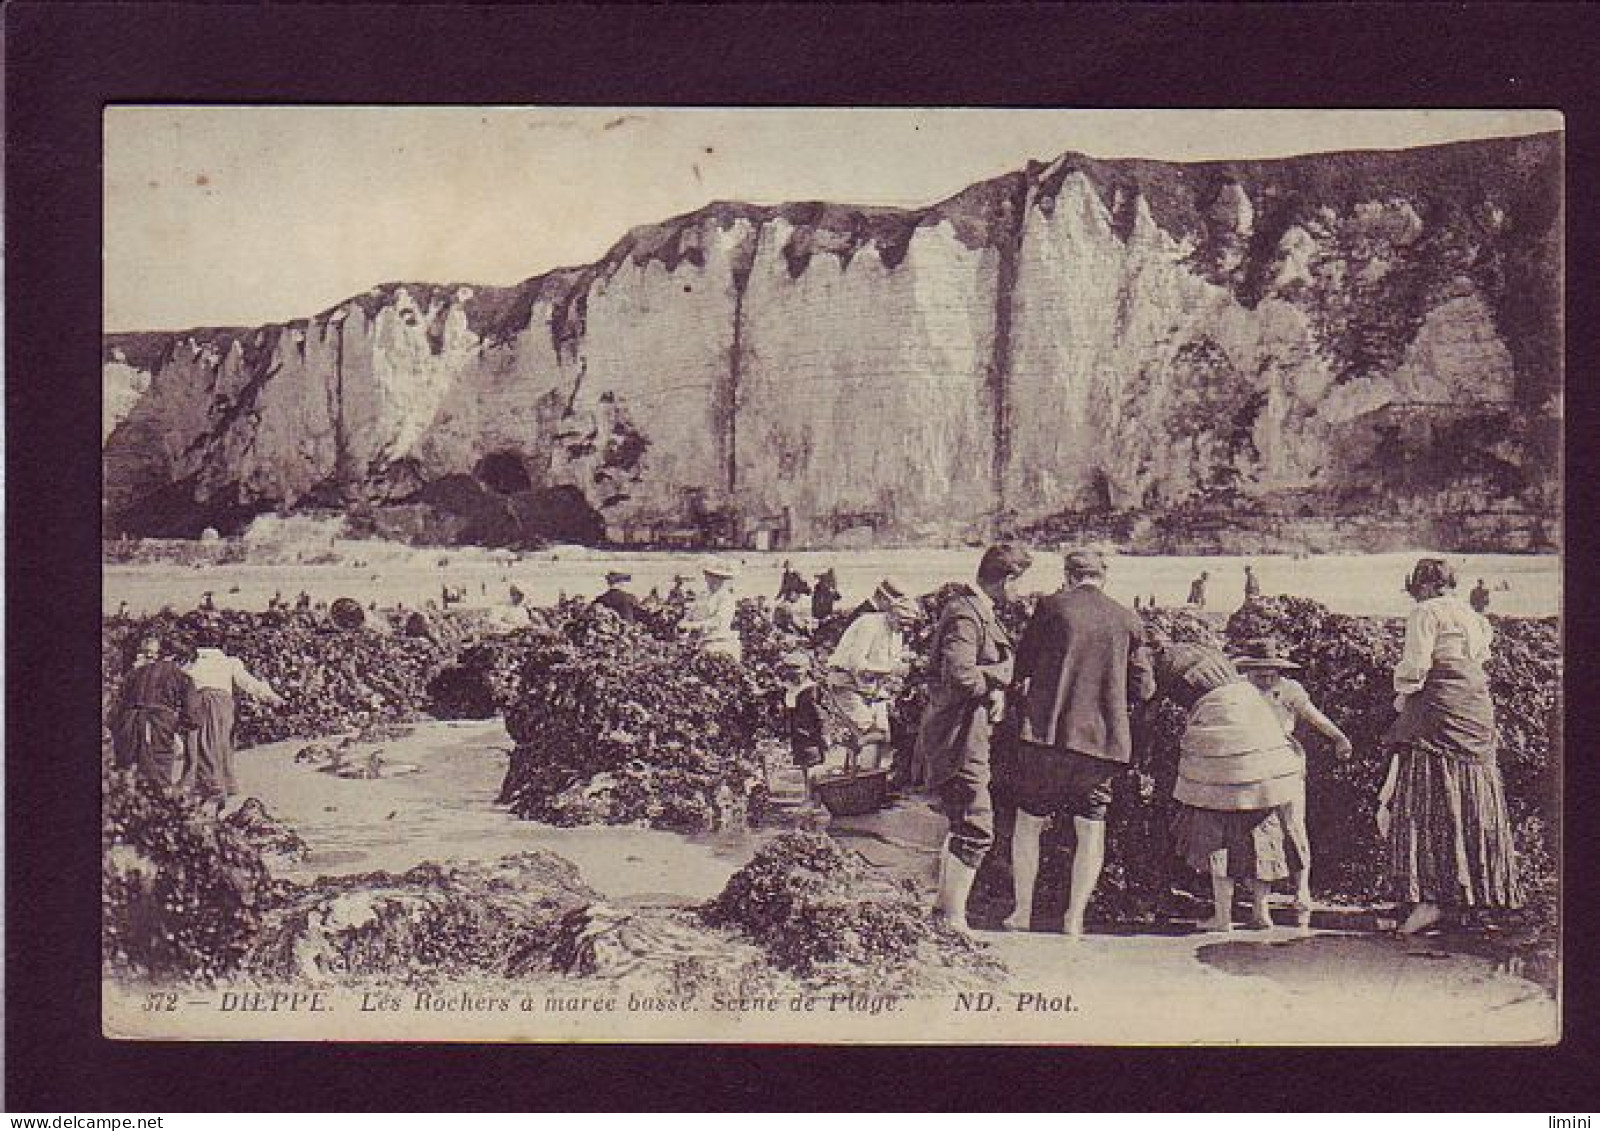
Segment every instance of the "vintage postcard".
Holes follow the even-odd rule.
[[[1547,1044],[1560,1040],[1563,121],[1557,113],[1490,111],[1132,111],[150,106],[105,111],[103,390],[103,1032],[120,1039],[1058,1044]]]

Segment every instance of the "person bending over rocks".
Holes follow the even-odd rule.
[[[234,770],[233,733],[236,689],[276,707],[286,702],[267,682],[254,676],[239,659],[222,650],[219,635],[212,628],[202,628],[196,638],[196,656],[184,669],[196,688],[192,711],[197,727],[191,738],[182,789],[203,801],[214,804],[220,816],[226,809],[230,798],[239,792]]]
[[[1194,869],[1209,874],[1214,906],[1212,917],[1200,925],[1205,930],[1230,931],[1236,880],[1248,884],[1252,900],[1252,927],[1272,927],[1267,901],[1270,885],[1308,867],[1310,856],[1302,821],[1297,819],[1296,801],[1303,797],[1303,766],[1269,703],[1222,652],[1194,644],[1171,643],[1161,649],[1156,664],[1158,688],[1188,712],[1173,797],[1180,804],[1173,828],[1177,850]]]

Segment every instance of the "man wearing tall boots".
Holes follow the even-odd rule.
[[[1076,840],[1063,931],[1069,938],[1082,935],[1085,912],[1101,872],[1105,847],[1105,822],[1115,779],[1127,770],[1132,758],[1130,701],[1147,702],[1155,693],[1153,666],[1145,644],[1142,619],[1103,592],[1107,571],[1104,555],[1092,549],[1066,553],[1064,588],[1039,602],[1018,647],[1014,676],[1022,698],[1016,791],[1018,808],[1011,846],[1015,909],[1005,922],[1007,929],[1030,930],[1042,830],[1051,815],[1071,813]]]
[[[1004,704],[1004,690],[1012,678],[1013,644],[996,616],[996,603],[1012,599],[1011,585],[1031,566],[1031,556],[1022,548],[1000,543],[988,549],[979,564],[976,587],[964,586],[943,608],[933,639],[933,678],[918,737],[918,762],[928,768],[929,783],[937,790],[950,830],[942,858],[935,915],[963,933],[968,929],[966,907],[978,868],[994,841],[994,820],[990,789],[990,737]]]

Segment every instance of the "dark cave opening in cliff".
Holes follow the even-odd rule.
[[[502,495],[515,495],[532,489],[533,482],[521,455],[513,451],[495,451],[482,457],[474,472],[475,477],[488,488]]]

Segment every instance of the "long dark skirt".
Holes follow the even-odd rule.
[[[1412,696],[1386,738],[1396,748],[1396,772],[1387,842],[1387,878],[1391,897],[1404,902],[1428,902],[1467,907],[1511,908],[1521,905],[1513,835],[1496,758],[1497,735],[1492,702],[1482,667],[1471,661],[1458,659],[1436,662],[1421,690]]]
[[[1403,902],[1425,902],[1479,908],[1516,908],[1522,903],[1513,836],[1499,769],[1495,761],[1465,758],[1419,742],[1400,748],[1387,842],[1387,879],[1391,897]]]
[[[233,763],[233,748],[234,700],[231,692],[208,689],[199,692],[195,699],[198,729],[189,736],[189,755],[184,780],[184,790],[201,799],[226,798],[238,792]]]
[[[1218,873],[1221,862],[1218,854],[1226,852],[1226,875],[1234,879],[1273,882],[1286,879],[1310,865],[1310,848],[1300,807],[1293,801],[1269,809],[1238,811],[1219,811],[1180,805],[1172,826],[1176,851],[1196,870],[1209,874]]]
[[[122,768],[136,768],[140,778],[147,784],[164,789],[172,788],[179,719],[178,712],[170,706],[135,706],[125,710],[112,729],[113,748],[118,766]]]

